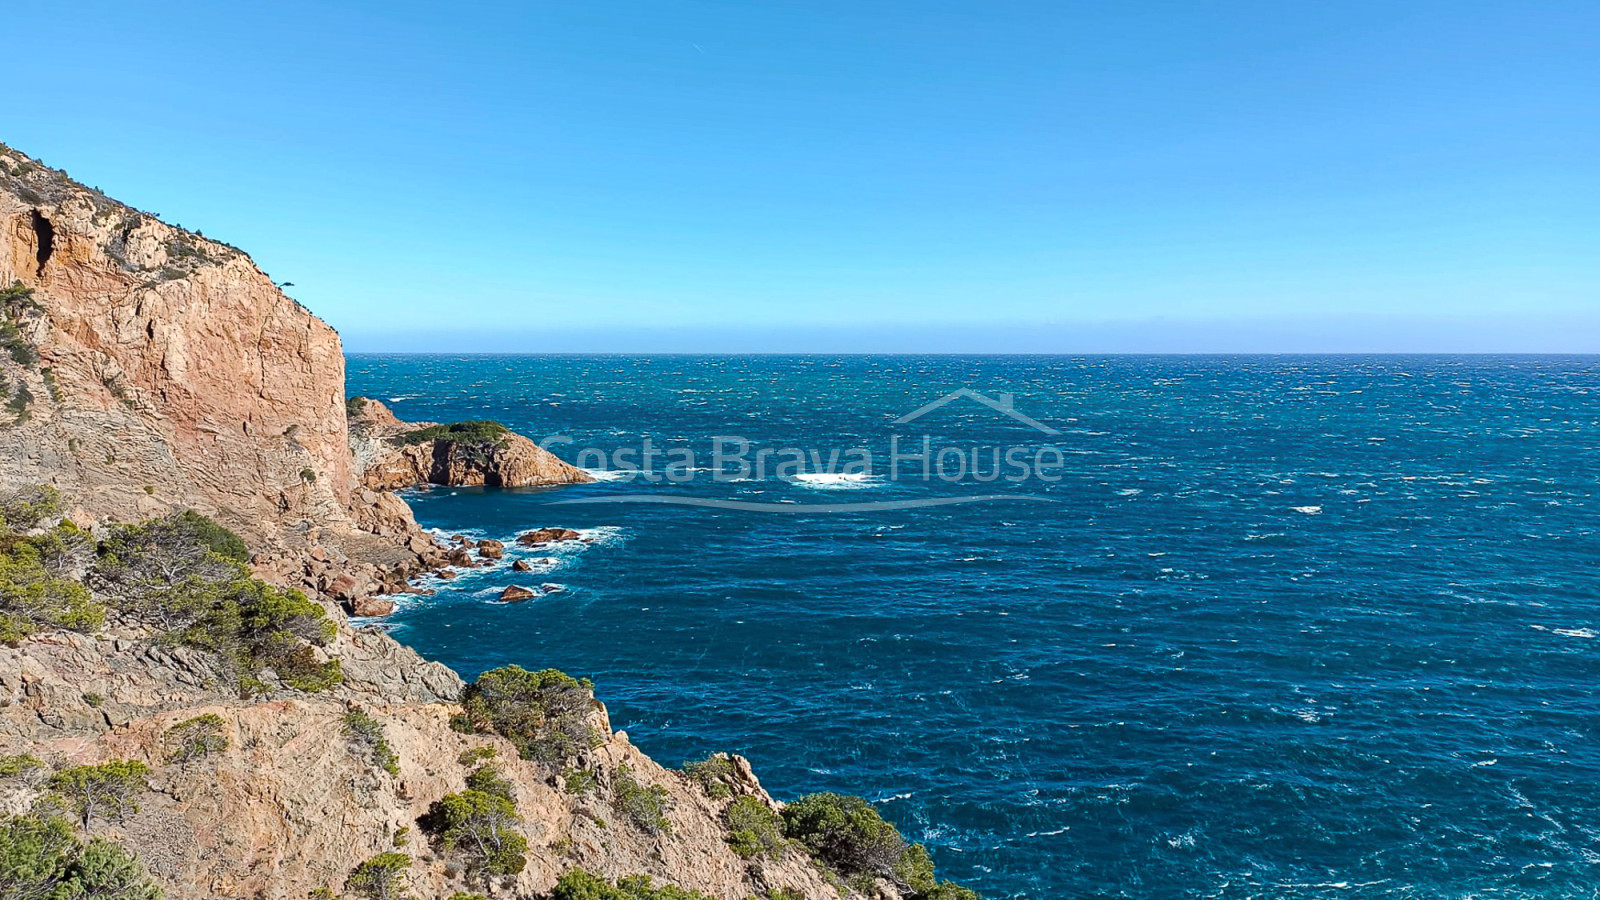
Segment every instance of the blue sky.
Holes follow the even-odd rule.
[[[890,350],[993,351],[1600,350],[1600,6],[1591,3],[901,2],[344,2],[55,2],[11,5],[4,16],[13,71],[0,139],[126,201],[240,246],[360,350]]]

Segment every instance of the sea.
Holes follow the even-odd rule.
[[[420,523],[442,535],[507,540],[532,527],[576,528],[585,540],[507,551],[534,570],[480,569],[406,597],[386,624],[398,639],[469,677],[494,666],[552,667],[592,679],[617,729],[666,766],[725,750],[749,757],[766,788],[781,799],[829,790],[866,796],[910,839],[928,845],[941,874],[995,898],[1486,898],[1600,897],[1600,356],[771,356],[351,355],[349,392],[381,399],[407,421],[497,420],[596,474],[595,483],[552,489],[433,488],[407,494]],[[537,591],[529,602],[497,602],[511,583]]]

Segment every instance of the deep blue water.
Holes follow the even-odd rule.
[[[667,764],[725,749],[746,755],[780,798],[823,789],[865,794],[934,854],[942,872],[992,897],[1595,897],[1600,880],[1600,535],[1600,358],[1452,357],[354,357],[349,389],[383,399],[409,420],[498,419],[531,436],[570,435],[556,452],[684,443],[707,455],[711,435],[742,435],[757,446],[886,449],[890,433],[940,446],[1059,446],[1059,480],[952,484],[883,478],[837,483],[782,480],[605,483],[551,491],[431,490],[412,497],[420,522],[444,530],[505,539],[536,525],[570,525],[596,537],[529,578],[489,569],[404,606],[393,620],[400,639],[467,674],[511,662],[587,675],[636,744]],[[1029,493],[1053,502],[990,502],[902,510],[788,515],[646,504],[552,505],[550,501],[639,494],[797,504]],[[1051,438],[967,399],[904,426],[893,419],[959,387],[1014,394],[1016,409],[1064,433]],[[489,602],[508,583],[559,582],[568,590],[515,606]]]

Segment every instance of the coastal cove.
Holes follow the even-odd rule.
[[[893,420],[956,387],[1014,395],[1016,408],[1061,432],[1062,478],[1007,487],[1052,501],[826,515],[784,515],[651,504],[563,502],[638,494],[785,504],[928,498],[937,486],[891,479],[618,480],[551,489],[431,488],[406,494],[419,522],[439,534],[503,540],[533,571],[467,570],[429,596],[405,595],[386,625],[398,640],[468,676],[511,661],[592,677],[618,728],[663,763],[725,750],[748,756],[776,796],[833,788],[874,799],[908,837],[928,843],[943,874],[993,896],[1440,896],[1487,891],[1527,897],[1581,889],[1600,843],[1585,827],[1600,807],[1580,785],[1595,767],[1600,705],[1583,686],[1600,677],[1593,607],[1600,360],[1590,357],[648,357],[352,355],[348,391],[382,400],[410,421],[496,420],[535,439],[562,434],[576,447],[704,444],[711,435],[736,434],[770,447],[882,446],[892,432],[985,447],[1036,440],[981,405],[953,406],[907,428]],[[544,526],[574,527],[589,542],[512,548],[517,532]],[[513,582],[544,590],[526,603],[495,602]]]

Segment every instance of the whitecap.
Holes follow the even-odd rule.
[[[868,473],[840,473],[820,472],[818,473],[797,473],[788,480],[807,488],[827,490],[852,490],[870,488],[880,486],[879,478]]]
[[[1311,506],[1297,506],[1291,508],[1293,511],[1307,515],[1317,515],[1321,514],[1323,510],[1321,506]]]

